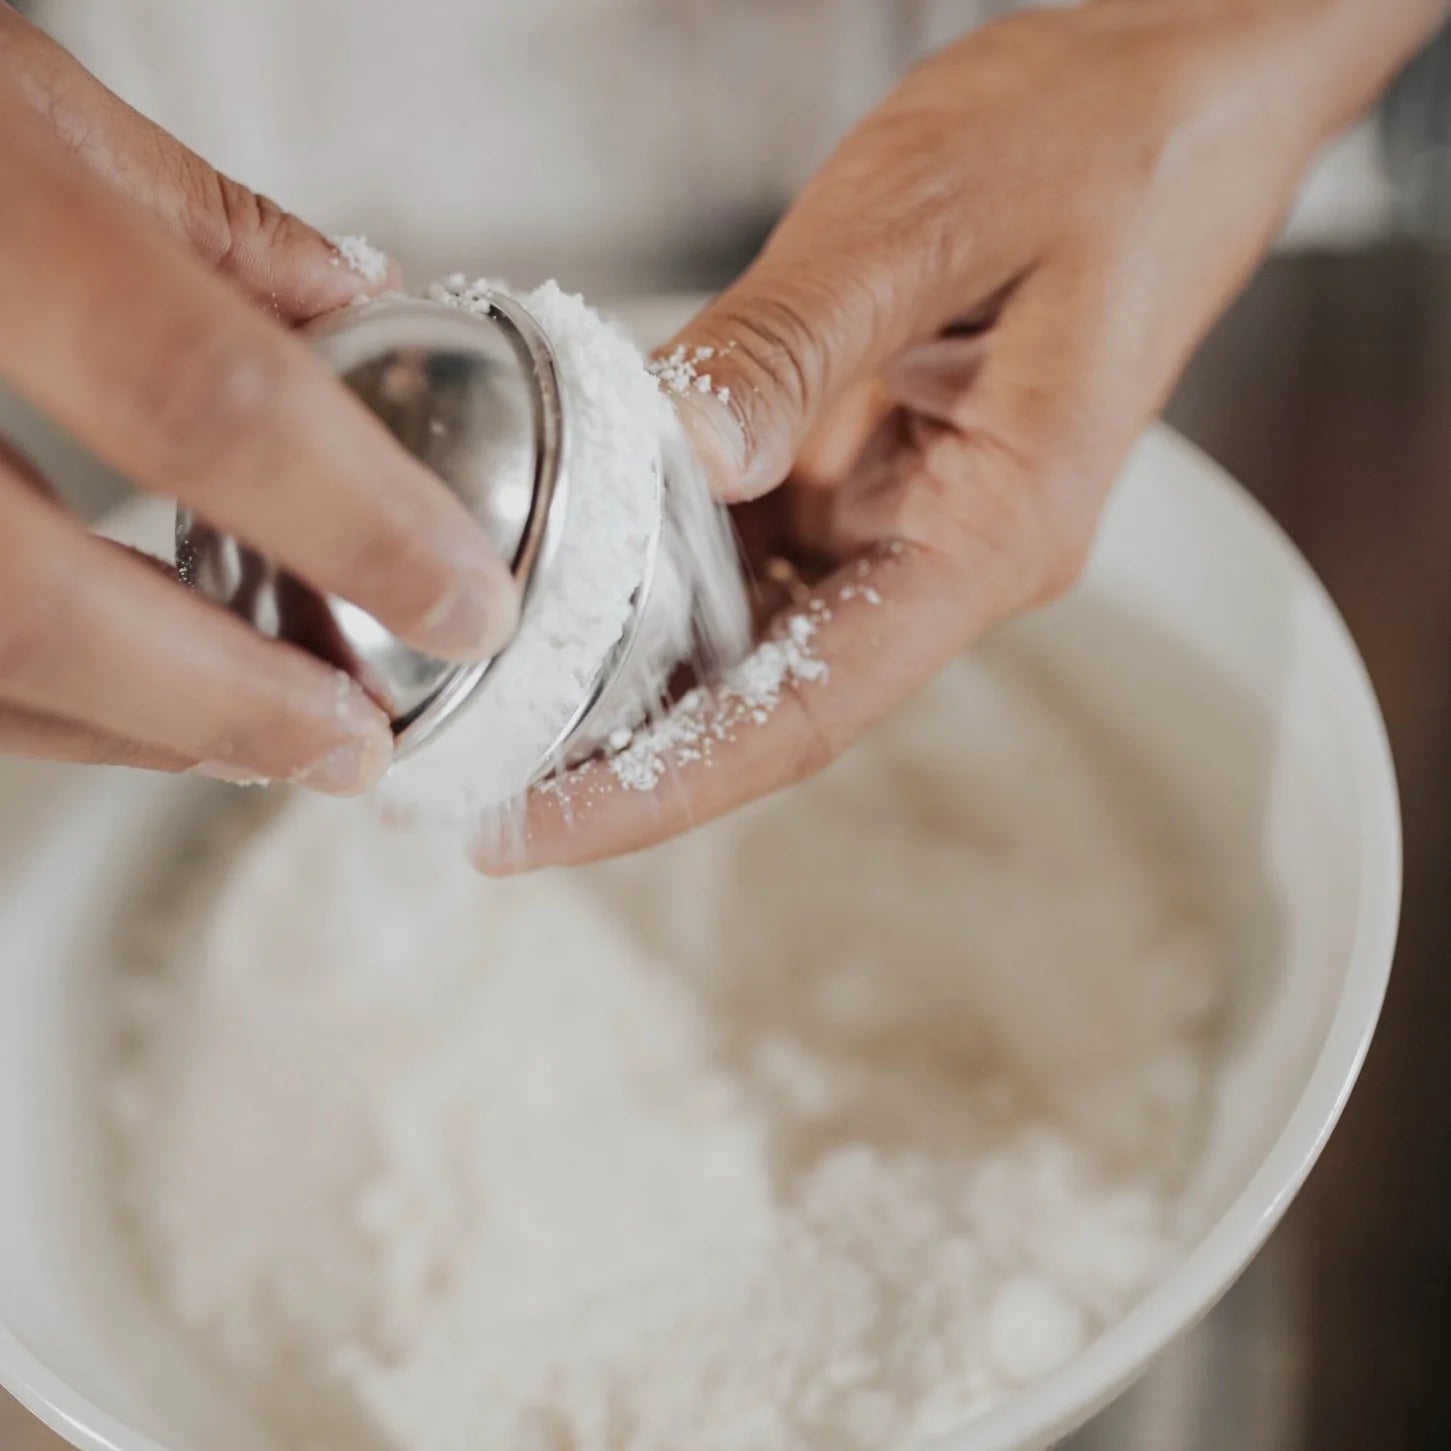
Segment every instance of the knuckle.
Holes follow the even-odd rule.
[[[140,370],[136,385],[138,411],[168,479],[193,478],[202,485],[207,475],[226,471],[270,426],[277,403],[287,390],[289,365],[284,353],[256,329],[208,319],[174,330],[161,341],[154,365]]]
[[[192,202],[189,231],[194,249],[218,271],[229,271],[248,251],[265,250],[286,243],[301,224],[278,204],[203,163],[197,161],[191,184]]]
[[[815,364],[816,344],[804,312],[785,295],[774,294],[756,299],[739,309],[726,309],[717,316],[716,324],[730,351],[732,368],[743,384],[732,389],[732,406],[745,433],[748,453],[753,455],[761,441],[760,428],[749,398],[768,398],[773,412],[782,410],[797,418],[811,413],[820,391]]]
[[[786,395],[799,410],[808,410],[815,396],[812,373],[807,360],[814,346],[809,325],[801,310],[785,296],[770,295],[755,302],[750,318],[741,319],[740,330],[743,336],[739,343],[778,391]]]
[[[235,203],[231,195],[234,184],[200,160],[193,166],[184,158],[184,175],[178,178],[189,195],[190,205],[187,212],[187,232],[192,246],[202,260],[214,267],[222,268],[234,252],[236,236],[234,228]]]
[[[241,219],[246,225],[234,223],[233,230],[236,235],[251,238],[268,248],[284,246],[292,240],[301,226],[300,222],[268,196],[238,186],[237,190],[243,195],[238,205],[243,209]]]

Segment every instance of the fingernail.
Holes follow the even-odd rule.
[[[520,606],[519,590],[505,564],[493,554],[473,554],[455,570],[458,581],[422,620],[417,635],[418,646],[444,658],[472,661],[494,655],[511,641],[518,627]]]
[[[357,795],[375,785],[387,771],[392,759],[392,740],[371,732],[346,741],[291,777],[294,784],[325,794],[343,796]]]
[[[740,418],[731,402],[722,400],[717,394],[691,391],[672,398],[678,416],[717,496],[728,499],[751,497],[770,485],[759,485],[752,475],[758,471],[750,457],[745,433]]]

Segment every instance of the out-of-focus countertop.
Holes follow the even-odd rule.
[[[1451,254],[1385,250],[1365,254],[1276,258],[1205,349],[1171,410],[1171,418],[1251,488],[1290,531],[1325,580],[1361,645],[1383,704],[1400,775],[1406,843],[1405,906],[1400,948],[1385,1015],[1359,1088],[1319,1168],[1280,1231],[1221,1307],[1132,1391],[1071,1443],[1072,1451],[1434,1451],[1451,1444],[1451,1140],[1451,885]],[[0,1447],[5,1451],[61,1451],[60,1443],[0,1396]]]

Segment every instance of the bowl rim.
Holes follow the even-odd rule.
[[[1268,512],[1207,454],[1160,424],[1146,434],[1146,444],[1185,463],[1174,486],[1214,497],[1212,506],[1238,515],[1239,527],[1259,536],[1313,602],[1331,645],[1327,658],[1344,703],[1338,714],[1356,768],[1352,783],[1360,824],[1358,898],[1354,933],[1341,992],[1317,1058],[1293,1109],[1260,1166],[1202,1238],[1142,1300],[1064,1366],[1033,1384],[1031,1396],[1014,1399],[944,1435],[919,1444],[913,1451],[1018,1451],[1025,1446],[1046,1445],[1114,1400],[1170,1344],[1208,1313],[1252,1260],[1299,1191],[1338,1122],[1368,1051],[1388,983],[1399,922],[1402,864],[1399,797],[1386,727],[1366,667],[1343,617],[1308,562]],[[182,1451],[123,1423],[65,1384],[0,1323],[0,1385],[44,1424],[81,1451]]]
[[[1348,626],[1321,579],[1272,515],[1212,458],[1166,425],[1156,425],[1145,441],[1187,464],[1177,485],[1209,494],[1264,540],[1313,602],[1332,647],[1326,658],[1343,691],[1339,723],[1347,735],[1360,830],[1357,914],[1343,985],[1315,1063],[1293,1108],[1257,1170],[1197,1244],[1132,1309],[1065,1365],[1034,1384],[1031,1400],[1009,1401],[962,1427],[914,1447],[912,1451],[1017,1451],[1026,1446],[1045,1446],[1111,1403],[1144,1371],[1155,1357],[1209,1313],[1253,1260],[1303,1186],[1340,1119],[1370,1047],[1388,985],[1399,926],[1403,862],[1399,793],[1386,725],[1367,668]]]

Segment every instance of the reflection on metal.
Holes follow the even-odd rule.
[[[550,340],[522,304],[501,295],[480,315],[417,298],[392,297],[329,314],[305,329],[319,354],[399,442],[463,502],[507,561],[526,600],[537,579],[551,567],[568,500],[565,393]],[[361,609],[316,591],[246,544],[183,508],[178,511],[176,558],[181,577],[206,597],[233,611],[266,636],[295,643],[353,675],[391,717],[400,758],[428,740],[451,721],[484,683],[491,661],[464,666],[428,657],[407,646]]]

